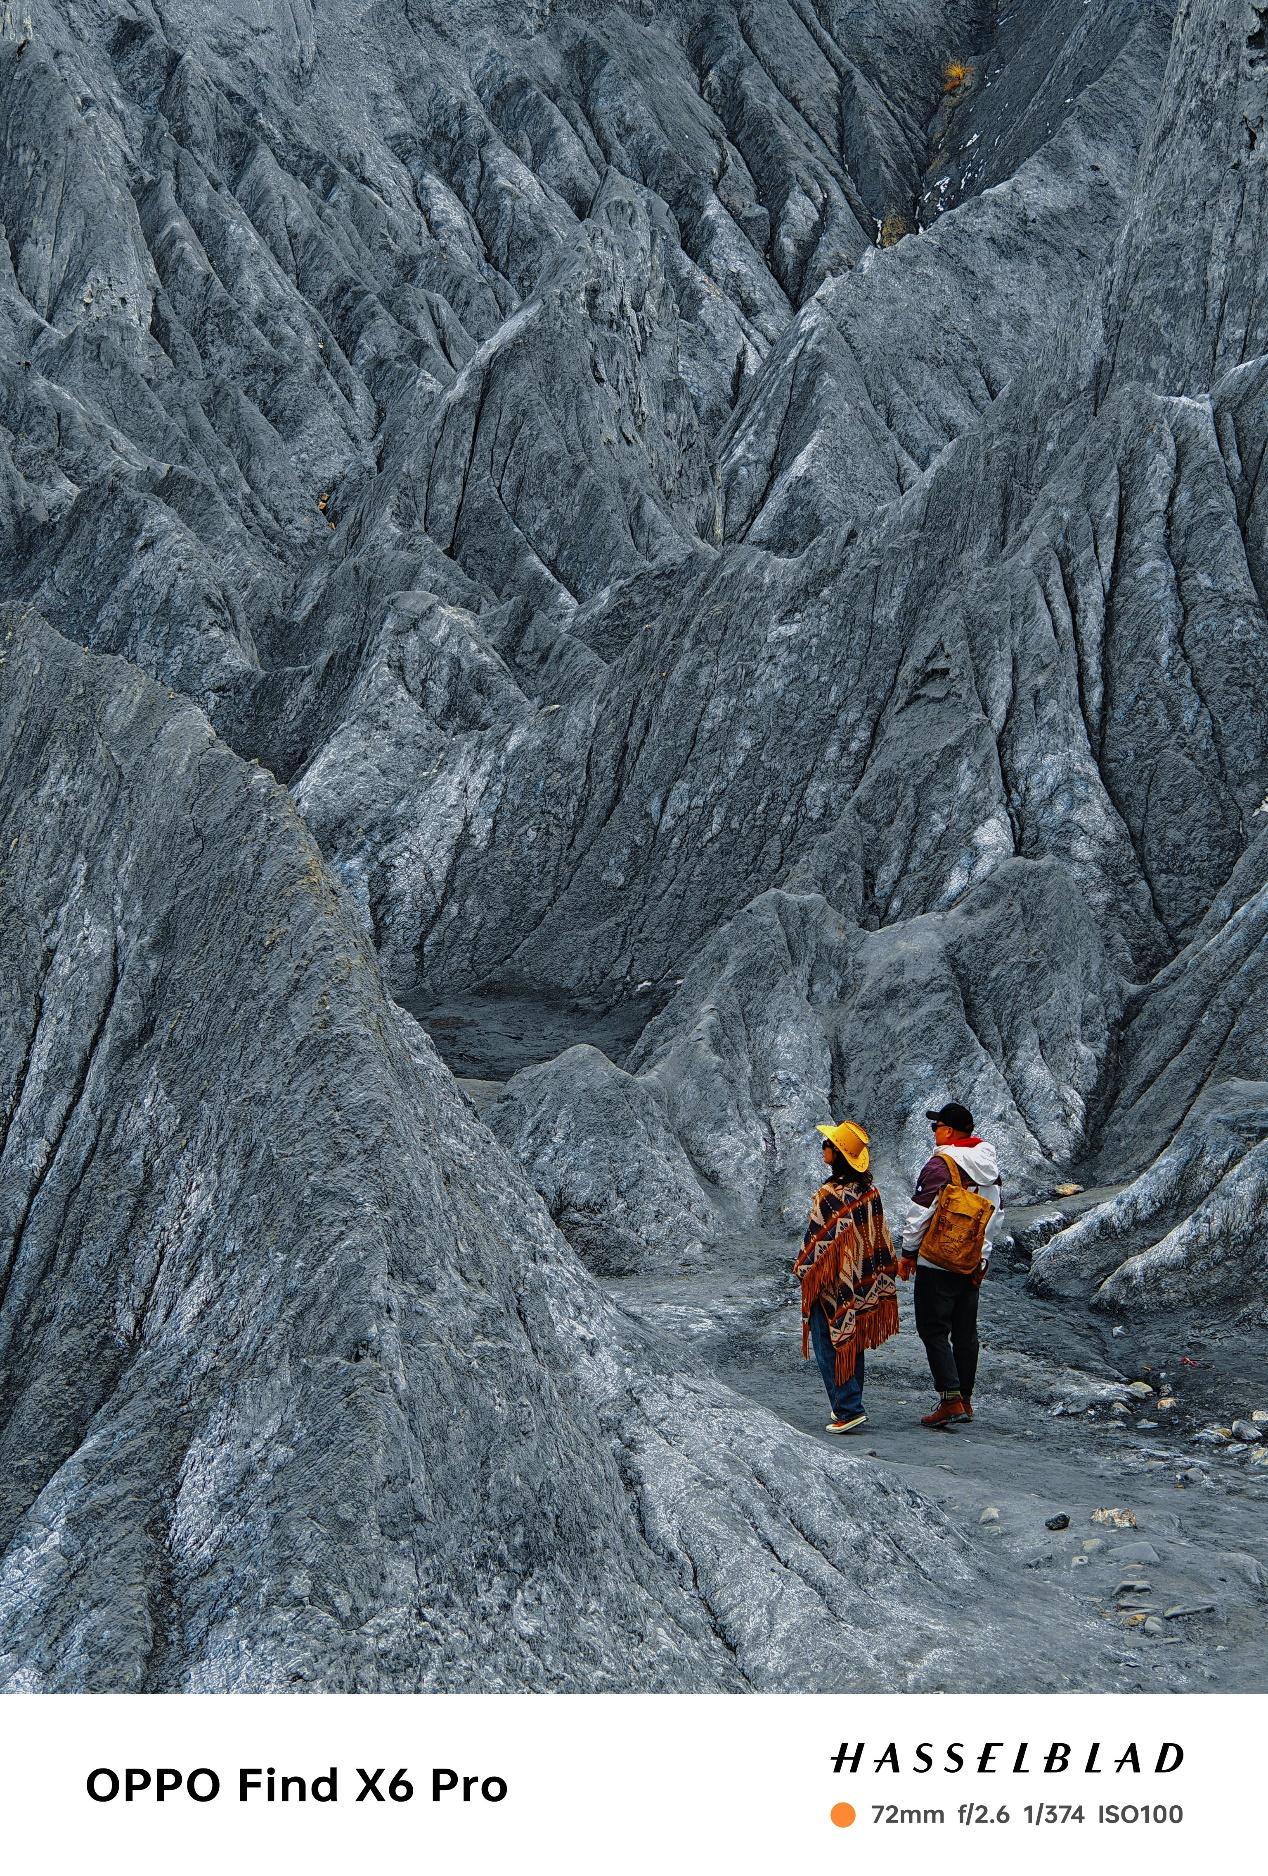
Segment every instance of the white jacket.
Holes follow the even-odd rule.
[[[956,1163],[967,1181],[976,1186],[993,1203],[994,1209],[988,1222],[983,1257],[984,1264],[989,1261],[991,1243],[1002,1214],[1002,1185],[995,1148],[985,1140],[974,1145],[938,1147],[935,1154],[944,1155]],[[931,1219],[936,1198],[932,1204],[919,1205],[914,1197],[907,1211],[902,1234],[903,1253],[908,1256],[917,1255],[919,1263],[931,1268],[937,1268],[929,1260],[918,1256],[919,1245]]]

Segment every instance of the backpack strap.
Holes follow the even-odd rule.
[[[936,1156],[943,1159],[949,1170],[953,1184],[960,1186],[968,1185],[976,1192],[979,1188],[972,1182],[967,1180],[962,1169],[954,1159],[953,1160],[947,1152],[939,1150]]]

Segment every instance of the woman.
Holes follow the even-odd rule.
[[[870,1176],[868,1135],[863,1128],[848,1120],[834,1126],[818,1125],[830,1177],[815,1194],[802,1249],[792,1269],[802,1288],[803,1358],[813,1349],[834,1413],[825,1430],[840,1435],[867,1424],[862,1405],[865,1350],[878,1347],[899,1331],[893,1244],[884,1217],[880,1196]]]

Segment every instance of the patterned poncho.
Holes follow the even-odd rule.
[[[792,1268],[802,1290],[803,1356],[809,1356],[811,1310],[820,1303],[828,1319],[835,1356],[835,1382],[839,1386],[851,1379],[860,1351],[876,1348],[899,1331],[894,1252],[879,1193],[873,1185],[864,1189],[833,1180],[823,1185],[815,1195],[802,1249]]]

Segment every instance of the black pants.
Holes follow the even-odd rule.
[[[917,1333],[923,1340],[935,1388],[945,1397],[958,1395],[967,1401],[971,1398],[977,1368],[979,1345],[977,1329],[978,1289],[968,1276],[919,1265],[914,1278],[914,1310]]]

